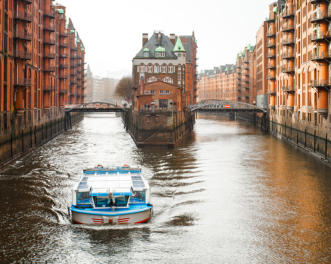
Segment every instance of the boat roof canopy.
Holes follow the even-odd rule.
[[[113,172],[114,171],[103,170],[102,173],[87,173],[84,170],[84,175],[74,189],[79,192],[90,192],[90,196],[107,197],[111,194],[114,196],[123,196],[132,195],[132,191],[140,191],[144,190],[148,188],[148,184],[142,177],[140,169],[135,169],[136,173],[131,172],[131,170],[124,173],[120,173],[119,171]]]

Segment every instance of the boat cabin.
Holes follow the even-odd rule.
[[[148,182],[143,178],[139,169],[122,168],[110,169],[98,167],[96,169],[84,170],[84,173],[77,185],[73,189],[73,205],[80,208],[108,209],[112,208],[113,209],[128,208],[134,204],[145,204],[149,203],[149,189]]]

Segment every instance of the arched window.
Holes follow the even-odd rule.
[[[159,73],[160,72],[159,69],[159,65],[157,64],[155,65],[154,66],[154,73]]]
[[[166,64],[163,64],[161,67],[161,73],[167,73],[167,68]]]
[[[147,67],[147,72],[149,73],[153,73],[153,65],[149,64]]]

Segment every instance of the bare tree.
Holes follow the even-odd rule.
[[[127,76],[121,79],[117,85],[115,91],[115,95],[125,98],[126,100],[130,100],[133,93],[133,81],[131,77]]]

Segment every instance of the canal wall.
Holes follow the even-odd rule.
[[[131,136],[138,147],[155,146],[159,146],[174,147],[183,141],[186,137],[190,135],[193,129],[195,121],[195,114],[187,112],[155,111],[142,111],[136,112],[131,110],[125,112],[122,116],[125,127],[127,131]]]
[[[49,141],[61,133],[66,129],[66,121],[64,109],[52,108],[54,109],[47,109],[21,112],[16,114],[8,114],[0,113],[0,167],[37,147],[42,145]],[[83,114],[79,113],[70,113],[71,123],[76,123],[83,119]]]
[[[236,119],[254,124],[257,127],[261,128],[262,131],[267,132],[279,139],[280,139],[290,144],[300,148],[306,152],[325,160],[331,162],[331,131],[325,123],[318,126],[307,120],[299,120],[294,117],[296,116],[284,117],[277,116],[270,113],[264,117],[263,114],[247,113],[236,113]],[[321,122],[328,122],[328,119],[321,119]]]
[[[331,162],[331,128],[328,124],[328,120],[326,118],[320,117],[316,124],[310,120],[299,120],[296,115],[284,116],[275,115],[269,112],[269,118],[268,120],[270,133],[274,136],[291,144],[299,147],[312,154],[330,162]]]

